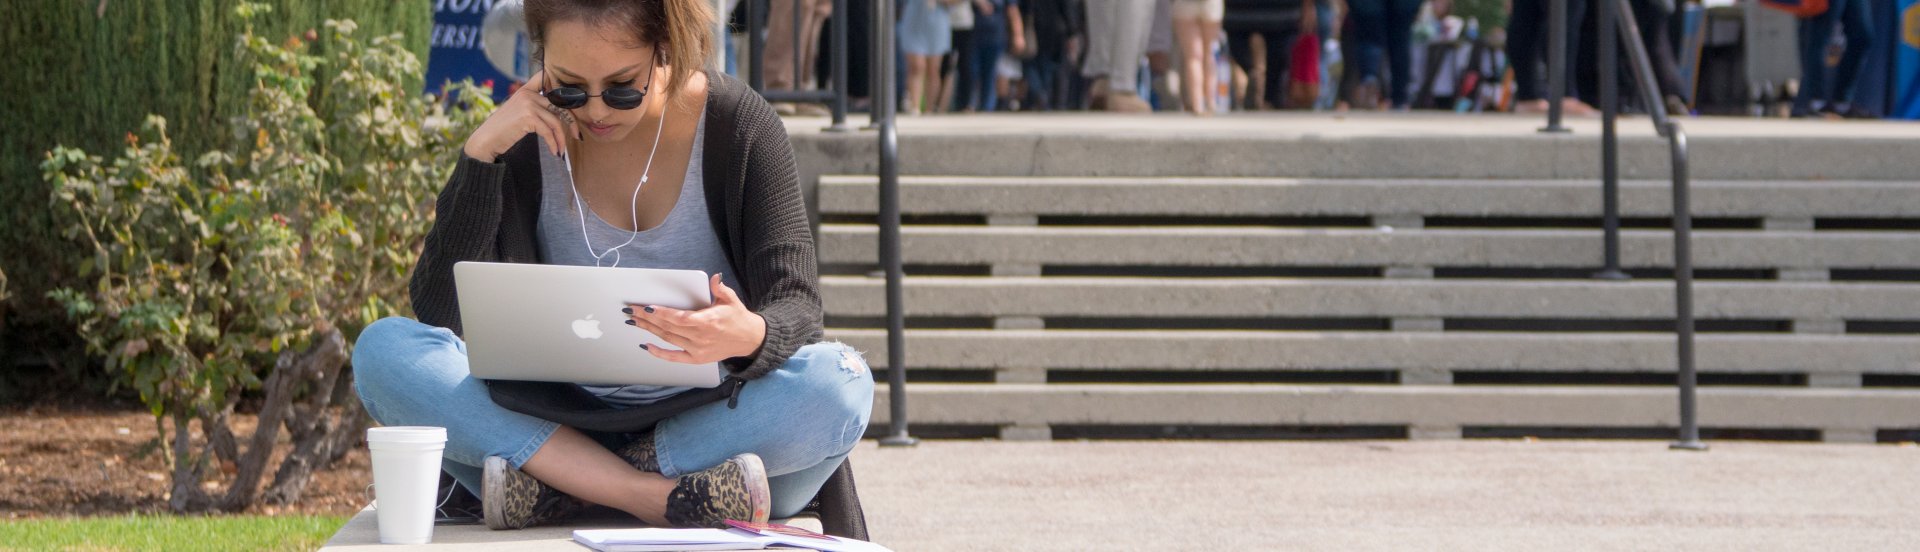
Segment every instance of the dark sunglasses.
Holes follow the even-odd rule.
[[[539,94],[556,107],[570,110],[584,107],[590,98],[599,97],[608,107],[618,110],[632,110],[642,105],[650,87],[653,65],[650,65],[645,78],[647,85],[637,89],[630,86],[609,88],[601,94],[593,95],[587,94],[583,89],[576,87],[559,87],[551,89],[543,89]]]
[[[642,105],[647,94],[646,88],[620,87],[606,89],[602,94],[592,95],[577,87],[559,87],[539,92],[553,105],[563,109],[576,109],[585,106],[590,98],[599,97],[608,107],[618,110],[631,110]]]

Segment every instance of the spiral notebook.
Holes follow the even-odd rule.
[[[650,528],[577,530],[572,534],[577,543],[600,552],[704,551],[712,550],[754,550],[772,548],[795,548],[834,552],[892,552],[886,547],[869,542],[826,535],[787,525],[729,521],[730,529],[684,529]]]

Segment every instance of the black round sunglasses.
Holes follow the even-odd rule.
[[[651,77],[655,64],[650,64],[646,76],[647,84],[638,89],[628,86],[608,88],[600,94],[588,94],[581,88],[568,86],[545,89],[544,84],[540,94],[556,107],[569,110],[584,107],[590,98],[599,97],[608,107],[618,110],[631,110],[642,105],[650,87]]]

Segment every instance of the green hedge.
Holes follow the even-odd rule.
[[[38,166],[47,151],[60,144],[109,155],[124,146],[129,129],[138,129],[149,113],[166,116],[178,150],[193,152],[225,147],[232,138],[226,120],[244,114],[252,69],[237,64],[242,23],[233,15],[239,0],[65,0],[9,2],[0,23],[0,88],[0,122],[0,230],[0,265],[8,269],[13,293],[0,343],[0,369],[26,356],[26,347],[58,354],[76,345],[62,313],[44,296],[48,290],[73,283],[75,248],[58,239],[49,216],[49,185],[42,180]],[[273,11],[254,23],[261,36],[294,38],[332,18],[357,20],[362,36],[404,33],[408,49],[425,61],[432,22],[431,0],[263,0]],[[0,374],[0,401],[8,394],[6,374]],[[79,376],[80,367],[68,367],[66,376]]]

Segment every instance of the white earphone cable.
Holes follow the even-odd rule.
[[[617,267],[621,257],[618,250],[632,243],[637,237],[639,231],[639,222],[637,218],[637,198],[642,188],[648,181],[652,164],[664,129],[664,123],[667,114],[663,109],[654,141],[643,169],[643,173],[633,192],[629,202],[632,228],[629,240],[599,253],[594,252],[588,233],[585,217],[586,208],[574,182],[573,171],[570,152],[561,159],[566,165],[569,184],[573,194],[581,225],[582,236],[588,253],[595,261],[595,266],[599,267],[603,258],[610,253],[616,258],[610,266]]]

